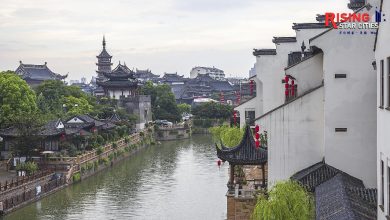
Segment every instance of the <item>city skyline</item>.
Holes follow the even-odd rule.
[[[247,77],[249,70],[255,62],[252,52],[252,48],[275,48],[270,39],[274,36],[294,36],[294,32],[291,28],[293,22],[315,22],[315,15],[328,12],[347,11],[347,1],[330,0],[326,2],[318,0],[308,2],[303,0],[270,2],[247,0],[180,1],[176,0],[152,1],[115,1],[110,3],[101,1],[61,2],[61,10],[57,1],[41,0],[37,2],[5,0],[0,11],[0,31],[5,34],[0,36],[0,70],[15,70],[20,60],[24,63],[42,64],[46,62],[55,73],[69,74],[68,81],[85,77],[89,80],[92,76],[96,76],[96,55],[100,53],[102,37],[106,36],[108,53],[112,54],[114,66],[120,61],[125,62],[130,68],[151,69],[153,73],[161,75],[165,72],[177,72],[188,77],[192,66],[215,66],[225,71],[227,77],[234,76]]]

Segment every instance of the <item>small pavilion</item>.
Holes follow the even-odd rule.
[[[234,171],[236,165],[247,165],[260,166],[262,174],[261,187],[266,189],[267,185],[267,180],[265,172],[265,167],[267,163],[267,150],[261,147],[257,148],[252,133],[250,126],[246,124],[245,132],[241,141],[239,145],[231,148],[225,147],[221,142],[221,148],[216,147],[217,151],[217,155],[219,159],[223,161],[223,162],[228,161],[230,166],[230,174],[229,179],[228,186],[230,190],[234,188],[234,179],[235,175]]]

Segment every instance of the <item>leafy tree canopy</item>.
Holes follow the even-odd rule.
[[[177,105],[180,115],[182,115],[184,113],[190,113],[191,111],[191,105],[184,103],[180,104]]]
[[[233,147],[238,145],[242,139],[244,132],[244,130],[237,127],[230,127],[227,125],[222,125],[224,126],[213,127],[209,129],[214,139],[217,143],[220,141],[227,147]]]
[[[281,219],[286,220],[309,220],[314,219],[314,203],[312,197],[299,183],[292,181],[278,182],[271,190],[268,197],[264,195],[259,196],[257,203],[254,210],[252,218],[256,220],[277,220]]]
[[[12,71],[6,71],[0,73],[0,127],[4,128],[10,126],[13,120],[17,117],[28,114],[32,114],[37,111],[36,96],[33,90],[31,90],[27,83]]]
[[[64,82],[56,80],[48,80],[39,85],[35,90],[38,95],[37,104],[40,110],[44,115],[48,115],[49,119],[58,117],[62,117],[71,114],[78,114],[93,113],[98,114],[104,108],[97,103],[96,98],[83,92],[79,87],[73,86],[67,86]],[[67,113],[63,106],[65,103]],[[77,103],[78,109],[74,108]]]
[[[180,120],[179,110],[177,106],[175,97],[171,90],[170,86],[165,84],[161,85],[154,85],[150,81],[145,84],[141,90],[142,94],[151,96],[151,100],[153,113],[153,119],[163,119],[168,120],[174,122]]]
[[[212,102],[208,102],[194,107],[192,110],[192,114],[199,118],[210,118],[227,119],[231,117],[233,113],[233,107],[229,105],[224,105],[217,103]]]

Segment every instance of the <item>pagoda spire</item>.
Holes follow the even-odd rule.
[[[103,49],[105,49],[106,45],[105,35],[103,35],[103,39],[102,46],[103,44]]]

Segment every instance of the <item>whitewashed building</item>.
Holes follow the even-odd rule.
[[[199,75],[208,75],[214,79],[219,80],[224,80],[225,78],[225,74],[223,70],[213,67],[193,67],[190,73],[190,78],[195,78]]]
[[[254,51],[257,60],[255,81],[257,86],[257,96],[234,109],[240,112],[242,126],[245,122],[245,112],[254,110],[257,118],[254,123],[261,126],[261,133],[267,132],[268,166],[268,183],[271,187],[275,182],[292,178],[307,186],[315,194],[316,208],[316,219],[378,219],[385,219],[390,213],[390,150],[386,148],[386,133],[390,128],[386,122],[388,112],[386,108],[390,109],[390,51],[387,45],[390,39],[390,28],[388,23],[382,21],[380,32],[376,35],[376,29],[359,29],[358,20],[355,28],[345,30],[341,29],[325,28],[323,16],[317,16],[319,23],[294,24],[295,37],[273,38],[277,49],[263,49]],[[380,9],[380,0],[350,0],[348,5],[354,14],[369,14],[370,22],[375,23]],[[378,83],[373,63],[375,59],[378,72]],[[384,2],[382,11],[384,15],[388,7]],[[377,83],[379,87],[379,96],[377,100]],[[377,41],[376,52],[372,49]],[[378,202],[377,193],[376,186],[379,190]],[[377,213],[377,204],[381,207]]]
[[[377,102],[376,106],[377,112],[377,175],[378,201],[378,219],[383,220],[387,219],[390,215],[390,150],[388,138],[388,133],[390,130],[390,58],[390,47],[389,43],[390,39],[390,20],[388,20],[380,23],[376,41],[375,50],[376,64],[375,64],[377,71]],[[381,9],[382,13],[386,15],[390,13],[390,1],[382,1]]]
[[[255,114],[256,118],[284,103],[285,99],[284,90],[280,87],[284,85],[282,81],[285,75],[284,68],[301,59],[302,55],[309,54],[308,48],[304,45],[309,45],[309,39],[313,37],[327,29],[322,22],[316,23],[295,23],[292,27],[296,33],[296,37],[276,37],[272,40],[275,45],[276,49],[255,49],[253,54],[256,58],[255,68],[256,72],[256,75],[249,79],[256,81],[256,97],[253,98],[241,104],[234,109],[239,112],[240,118],[240,126],[242,127],[245,123],[248,114]]]

